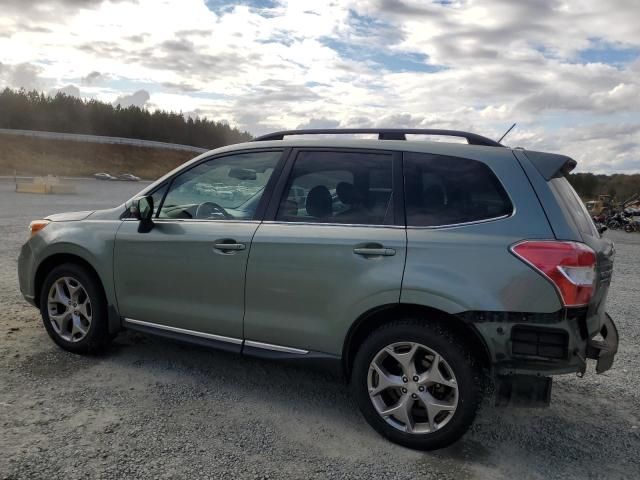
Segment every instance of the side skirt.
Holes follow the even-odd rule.
[[[163,325],[128,318],[124,318],[122,323],[125,328],[184,342],[268,360],[284,361],[312,367],[317,367],[322,370],[328,370],[333,373],[342,374],[341,356],[278,345],[210,334],[202,332]]]

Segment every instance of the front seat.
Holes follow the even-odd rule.
[[[351,218],[357,218],[363,215],[363,202],[354,185],[347,182],[339,182],[336,187],[336,193],[340,202],[347,206],[347,209],[342,212],[337,214],[336,217]]]
[[[305,204],[306,210],[309,215],[318,219],[324,219],[332,215],[332,199],[331,194],[327,187],[323,185],[318,185],[311,189],[307,195]]]

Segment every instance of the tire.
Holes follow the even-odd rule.
[[[466,345],[441,323],[414,319],[405,319],[386,324],[371,333],[362,344],[356,354],[351,376],[351,387],[357,403],[367,422],[380,434],[393,442],[413,449],[432,450],[446,447],[460,438],[473,422],[481,399],[481,371]],[[405,368],[397,359],[406,360],[413,350],[413,359]],[[382,416],[380,411],[399,410],[399,415]],[[408,415],[402,411],[401,404],[411,405]],[[411,362],[415,368],[413,378],[403,378],[411,371]],[[370,397],[370,390],[375,391],[381,388],[381,393]],[[410,417],[408,424],[399,419]],[[378,372],[382,373],[388,381],[384,382]],[[431,383],[431,380],[439,380],[444,383]],[[447,410],[437,410],[446,405]],[[438,373],[433,368],[434,364],[438,369]],[[438,357],[439,363],[433,362]],[[399,369],[394,366],[397,361]]]
[[[62,348],[73,353],[93,353],[101,350],[113,339],[108,330],[107,305],[103,289],[99,281],[94,274],[82,266],[71,263],[66,263],[53,268],[45,278],[40,294],[40,310],[45,329],[54,342]]]
[[[630,233],[634,232],[635,230],[634,226],[632,225],[627,224],[624,228],[625,232]]]

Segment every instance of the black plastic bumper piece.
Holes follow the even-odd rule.
[[[586,350],[586,357],[597,360],[596,369],[596,373],[600,374],[610,369],[613,363],[618,347],[619,339],[617,329],[609,314],[606,314],[605,320],[599,333],[601,334],[602,340],[589,339]]]
[[[550,404],[550,400],[552,384],[552,378],[529,375],[507,375],[505,376],[498,376],[496,380],[496,406],[535,407],[546,407]]]

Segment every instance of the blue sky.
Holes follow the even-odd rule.
[[[52,93],[61,90],[68,94],[126,105],[168,109],[224,121],[256,134],[302,126],[463,128],[496,138],[514,122],[519,124],[506,141],[509,145],[565,153],[579,160],[579,169],[601,172],[640,172],[640,5],[636,0],[516,2],[509,0],[458,1],[398,0],[343,0],[319,1],[273,0],[123,0],[84,2],[73,0],[5,0],[0,15],[0,86],[35,88]]]

